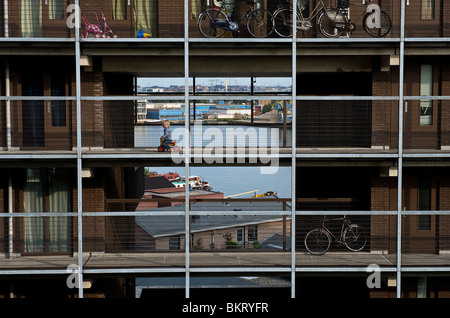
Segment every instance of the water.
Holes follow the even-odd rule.
[[[278,197],[283,198],[291,198],[291,167],[279,167],[277,173],[273,174],[260,174],[260,167],[251,166],[209,167],[190,167],[190,176],[195,175],[200,176],[203,180],[208,182],[212,187],[212,191],[224,192],[224,196],[233,195],[251,191],[259,190],[256,194],[261,194],[270,191],[277,192]],[[180,167],[147,167],[152,171],[156,171],[160,173],[176,172],[181,176],[185,176],[185,166]],[[252,193],[242,196],[243,198],[252,196],[255,193]]]
[[[196,129],[193,125],[191,128],[191,144],[197,146],[201,141],[202,147],[208,146],[212,141],[221,143],[225,148],[227,134],[233,134],[233,131],[238,136],[246,137],[238,141],[245,141],[244,147],[248,147],[249,145],[256,146],[260,145],[261,141],[265,142],[267,147],[276,146],[282,147],[283,143],[283,129],[278,127],[270,128],[241,125],[202,125],[202,137],[196,138]],[[135,126],[135,147],[158,147],[160,143],[159,137],[163,135],[163,127],[159,126]],[[182,136],[184,126],[172,125],[171,128],[173,137],[177,142],[179,146],[183,146]],[[291,129],[288,127],[286,135],[286,144],[289,148],[291,144]],[[238,145],[237,137],[234,141],[234,145]],[[271,139],[278,137],[278,141]]]

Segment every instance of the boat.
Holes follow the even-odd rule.
[[[173,182],[181,179],[181,178],[178,173],[172,172],[165,173],[163,174],[159,174],[159,173],[155,171],[151,171],[147,173],[148,178],[149,177],[161,177],[161,176],[166,178],[170,181]]]
[[[189,188],[193,190],[202,190],[209,191],[213,188],[209,185],[209,183],[203,180],[198,176],[190,176],[189,179]],[[171,182],[177,187],[184,187],[186,186],[186,182],[185,177],[182,177],[181,179],[173,181]]]
[[[176,187],[185,187],[186,182],[185,181],[185,177],[181,177],[178,173],[173,172],[163,173],[165,174],[160,174],[154,171],[151,171],[147,173],[148,177],[160,177],[162,176],[166,178]],[[210,191],[213,189],[212,188],[209,184],[209,183],[201,179],[201,177],[197,176],[190,176],[189,179],[189,185],[190,189],[197,190],[201,190]]]

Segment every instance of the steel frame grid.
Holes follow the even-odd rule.
[[[90,270],[82,268],[82,217],[99,213],[82,212],[82,186],[81,171],[83,159],[96,158],[105,158],[104,155],[84,154],[81,148],[81,101],[86,100],[133,100],[140,99],[144,96],[122,97],[111,97],[81,96],[80,57],[80,42],[99,42],[103,41],[126,42],[136,42],[138,39],[80,39],[79,30],[75,34],[75,38],[64,39],[54,38],[1,38],[2,42],[73,42],[75,46],[76,74],[76,97],[32,97],[28,99],[53,100],[75,100],[77,105],[77,147],[76,156],[70,155],[39,155],[19,154],[14,156],[1,154],[0,159],[77,159],[78,212],[69,214],[78,216],[78,244],[79,248],[78,253],[79,277],[82,282],[83,273],[155,273],[186,272],[186,297],[189,298],[189,282],[190,272],[237,272],[249,271],[256,272],[262,271],[267,272],[291,272],[291,296],[295,298],[295,274],[299,272],[365,272],[367,268],[295,268],[295,247],[291,251],[292,258],[291,269],[269,268],[260,269],[256,268],[245,269],[241,268],[189,268],[189,249],[186,250],[186,269],[131,269],[127,270],[109,269]],[[188,83],[189,43],[194,42],[216,43],[239,42],[281,42],[292,43],[292,83],[296,84],[296,49],[298,44],[305,43],[317,43],[390,42],[399,44],[400,52],[400,59],[399,86],[403,86],[405,42],[450,42],[450,38],[405,38],[405,1],[401,0],[400,38],[378,39],[356,39],[348,38],[326,39],[297,39],[295,29],[293,39],[206,39],[196,38],[190,39],[188,33],[188,0],[184,0],[185,16],[185,38],[163,38],[147,39],[151,42],[177,42],[184,43],[185,83]],[[403,158],[449,158],[450,154],[442,153],[410,153],[404,154],[402,145],[403,123],[403,104],[405,100],[424,99],[420,96],[403,96],[403,90],[399,89],[399,96],[338,97],[339,99],[354,100],[398,100],[399,108],[399,146],[397,154],[381,156],[397,159],[399,172],[397,200],[401,198]],[[297,159],[310,158],[344,158],[348,157],[369,158],[380,158],[381,155],[367,154],[319,154],[309,155],[297,154],[294,141],[291,155],[293,172],[291,181],[292,195],[292,209],[291,214],[295,229],[295,216],[323,214],[319,211],[295,211],[295,171]],[[401,222],[397,222],[397,239],[398,255],[396,268],[381,268],[381,271],[397,273],[397,297],[401,298],[401,272],[429,272],[450,271],[449,267],[401,267]],[[397,215],[399,221],[402,215],[423,214],[449,214],[450,211],[402,211],[400,204],[396,211],[364,211],[369,215]],[[32,270],[30,271],[0,271],[1,275],[16,274],[65,274],[67,271],[49,270]],[[189,96],[188,85],[186,85],[184,96],[165,96],[164,99],[183,100],[187,106],[189,101],[204,97]],[[296,85],[293,85],[292,94],[283,98],[293,100],[293,112],[296,100],[310,100],[310,97],[296,97]],[[183,214],[188,219],[190,215],[197,215],[188,209],[189,192],[186,191],[186,208]],[[0,100],[23,100],[28,98],[12,96],[0,96]],[[450,96],[432,96],[425,99],[440,100],[450,99]],[[232,99],[236,97],[226,96],[207,96],[212,99],[221,98]],[[335,97],[314,97],[314,100],[338,99]],[[159,96],[145,96],[146,99],[158,100]],[[188,160],[184,160],[187,176],[189,171]],[[292,130],[296,127],[296,117],[293,115]],[[262,97],[251,95],[248,99],[262,99]],[[362,211],[346,211],[348,215],[358,213]],[[83,298],[83,289],[79,288],[79,297]],[[0,217],[12,217],[6,213],[1,213]],[[184,156],[188,159],[190,147]],[[189,124],[187,115],[184,123]],[[79,0],[75,0],[75,4],[79,5]],[[105,212],[100,215],[111,215]],[[131,154],[129,158],[138,156]],[[190,229],[186,227],[186,235]],[[295,6],[298,0],[293,0]],[[204,212],[214,214],[214,211]],[[273,98],[280,99],[281,95]],[[296,17],[294,14],[294,27]],[[241,214],[238,210],[235,214]],[[17,213],[17,217],[23,216]],[[292,244],[296,244],[293,238]]]

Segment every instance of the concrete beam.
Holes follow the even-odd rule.
[[[243,56],[238,59],[233,59],[227,56],[191,56],[189,61],[190,67],[190,74],[193,76],[289,76],[291,71],[291,58],[288,56],[278,56],[275,58],[272,56]],[[152,76],[183,76],[184,72],[184,61],[182,57],[170,56],[149,57],[139,56],[129,58],[110,56],[104,56],[102,59],[102,70],[105,72],[116,72],[129,73]],[[304,56],[297,59],[297,72],[368,72],[372,71],[372,60],[370,56],[337,56],[333,58],[318,56]]]

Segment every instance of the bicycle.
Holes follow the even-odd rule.
[[[226,31],[239,32],[239,25],[245,18],[245,26],[252,37],[268,37],[273,31],[273,18],[272,13],[264,9],[259,9],[261,8],[254,9],[255,4],[256,4],[254,0],[243,0],[249,5],[249,9],[238,21],[234,21],[224,12],[228,12],[226,5],[224,0],[215,0],[221,4],[220,7],[215,6],[213,9],[207,9],[200,14],[198,18],[198,27],[203,36],[208,37],[221,37]]]
[[[349,18],[349,9],[350,5],[349,0],[337,0],[337,8],[326,8],[322,0],[320,0],[309,16],[305,18],[302,13],[304,7],[298,5],[296,14],[297,20],[297,30],[308,31],[313,25],[312,21],[318,14],[317,23],[320,31],[324,36],[329,38],[333,37],[335,38],[341,36],[345,30],[349,36],[356,30],[356,22],[363,18],[362,22],[364,30],[372,37],[384,37],[389,33],[392,25],[389,15],[383,11],[375,9],[367,3],[362,4],[365,8],[358,18],[353,21]],[[274,30],[279,36],[286,37],[292,36],[292,8],[288,8],[280,6],[274,13]],[[379,21],[376,21],[376,17],[379,12]]]
[[[329,219],[324,216],[322,219],[322,224],[320,228],[316,228],[308,232],[305,237],[304,242],[305,246],[309,253],[316,255],[323,255],[328,251],[331,245],[332,239],[340,245],[345,245],[350,251],[361,251],[365,246],[367,241],[365,228],[358,224],[352,224],[346,216],[339,218]],[[339,237],[335,236],[325,224],[328,221],[334,221],[336,220],[342,220],[341,232]]]
[[[275,10],[273,14],[274,24],[274,29],[275,33],[282,37],[291,37],[293,28],[293,19],[292,14],[293,12],[292,7],[283,4],[279,4],[277,10]],[[313,25],[313,21],[318,14],[322,14],[325,10],[325,6],[322,0],[319,1],[311,12],[308,17],[303,17],[303,12],[306,7],[302,1],[298,0],[297,5],[296,15],[297,25],[297,30],[308,31]]]

